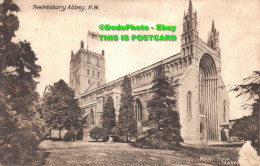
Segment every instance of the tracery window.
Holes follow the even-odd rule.
[[[90,125],[94,125],[94,114],[92,108],[90,111]]]
[[[142,104],[140,100],[138,98],[136,101],[135,110],[136,118],[137,122],[143,121],[142,120]]]
[[[191,101],[192,93],[189,91],[187,94],[187,115],[188,117],[192,117],[192,112]]]

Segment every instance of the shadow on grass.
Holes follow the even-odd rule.
[[[43,165],[47,163],[46,161],[50,154],[50,152],[48,152],[44,149],[40,149],[36,152],[38,153],[33,157],[28,157],[29,160],[24,164],[27,165],[32,165],[34,166]]]
[[[168,150],[177,152],[173,154],[178,154],[181,156],[183,156],[194,159],[194,161],[197,161],[197,163],[204,163],[216,165],[231,165],[229,164],[223,164],[223,161],[226,161],[226,163],[231,162],[229,161],[237,162],[239,156],[237,148],[241,147],[241,145],[219,146],[209,146],[211,147],[205,146],[200,146],[184,145],[186,146],[175,147],[171,147],[164,150]],[[130,143],[130,145],[137,148],[148,149],[155,149],[147,146],[142,146],[142,144],[138,143]],[[236,164],[231,164],[234,165],[238,165]]]
[[[127,143],[130,145],[137,148],[146,149],[156,149],[158,148],[154,148],[150,146],[143,145],[142,143],[130,142],[131,143]],[[177,146],[172,146],[174,145],[170,146],[166,149],[157,149],[160,150],[169,150],[178,151],[182,151],[182,146],[181,145]]]

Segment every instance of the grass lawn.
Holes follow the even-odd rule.
[[[89,165],[102,166],[106,165],[110,166],[147,165],[151,166],[178,165],[233,165],[237,161],[238,157],[238,148],[220,147],[191,147],[185,146],[182,150],[178,151],[167,150],[147,149],[143,149],[137,148],[126,143],[121,143],[89,142],[81,141],[73,142],[51,141],[48,140],[41,143],[41,148],[46,150],[48,156],[45,161],[46,165],[56,165],[60,166],[73,165]]]

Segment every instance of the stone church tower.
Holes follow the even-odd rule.
[[[78,96],[89,90],[94,89],[106,83],[105,74],[105,62],[104,53],[103,49],[101,54],[96,53],[84,48],[84,43],[85,42],[81,41],[80,46],[80,48],[76,54],[75,55],[73,51],[71,52],[70,69],[70,77],[69,86],[75,90],[76,97],[77,96]]]
[[[183,26],[183,33],[181,36],[181,42],[182,58],[184,58],[188,56],[189,55],[193,55],[194,45],[194,43],[198,41],[198,32],[197,25],[198,27],[197,16],[197,12],[194,13],[192,5],[192,3],[190,0],[189,8],[186,16],[184,11]]]

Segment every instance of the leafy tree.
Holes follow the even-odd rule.
[[[233,136],[237,136],[246,140],[251,140],[253,143],[254,144],[257,137],[257,118],[252,116],[244,116],[243,118],[237,119],[235,123],[233,125],[230,131],[230,135]]]
[[[46,125],[51,129],[57,129],[61,131],[63,129],[69,130],[73,129],[74,130],[78,130],[82,128],[82,122],[81,124],[82,115],[82,111],[79,106],[78,101],[75,97],[74,91],[62,80],[60,80],[52,86],[50,87],[50,91],[46,93],[44,97],[43,98],[43,105],[45,121]],[[61,138],[61,134],[59,134],[60,139]]]
[[[135,118],[134,109],[134,102],[132,94],[131,82],[129,78],[126,75],[121,86],[122,92],[121,96],[119,113],[118,117],[118,121],[116,130],[117,136],[121,137],[128,142],[129,140],[129,138],[135,137],[135,135],[137,132],[137,123]]]
[[[165,74],[164,66],[159,65],[156,70],[156,74],[152,82],[154,84],[151,89],[154,93],[152,99],[147,102],[147,105],[149,113],[148,120],[145,124],[149,129],[147,130],[146,135],[144,139],[144,143],[154,148],[166,149],[172,146],[179,146],[181,141],[183,141],[180,135],[180,129],[181,127],[179,118],[179,114],[176,108],[176,104],[175,93],[171,84],[168,79],[168,78]]]
[[[112,96],[109,95],[107,98],[107,100],[104,105],[104,109],[103,118],[102,128],[106,131],[106,133],[110,135],[114,134],[113,131],[113,129],[116,125],[116,116],[115,112],[114,103]]]
[[[64,141],[70,141],[73,140],[74,142],[77,136],[75,131],[73,130],[69,130],[69,132],[68,130],[64,136]]]
[[[11,0],[3,0],[5,1],[1,4],[0,5],[0,22],[4,23],[3,24],[2,28],[0,30],[0,34],[3,34],[3,38],[1,42],[0,40],[0,45],[2,44],[7,45],[10,43],[12,38],[15,37],[15,31],[18,30],[19,26],[19,21],[17,17],[14,14],[15,11],[16,13],[20,11],[20,8]]]
[[[237,98],[238,97],[242,96],[247,97],[248,104],[243,105],[244,108],[250,108],[252,111],[252,115],[248,117],[244,117],[236,121],[231,130],[230,133],[235,136],[240,136],[247,140],[252,140],[253,146],[257,147],[258,155],[260,155],[260,142],[259,144],[260,138],[260,101],[260,71],[254,71],[254,73],[250,76],[244,79],[244,82],[240,85],[239,85],[232,89],[232,91],[238,92]],[[255,143],[256,140],[258,140],[258,143]]]
[[[41,139],[43,121],[41,119],[38,110],[39,95],[36,91],[37,82],[34,80],[39,77],[40,67],[36,63],[37,59],[35,54],[31,48],[30,43],[23,41],[16,43],[11,42],[12,37],[16,36],[14,32],[19,28],[19,23],[18,19],[13,13],[20,11],[19,7],[10,0],[5,0],[0,6],[0,21],[3,25],[0,30],[4,37],[0,36],[0,112],[0,163],[5,165],[14,164],[28,164],[31,160],[32,157],[37,155],[38,146]]]
[[[97,141],[100,139],[104,139],[109,136],[107,135],[105,130],[101,128],[97,127],[93,128],[90,132],[90,136],[91,138],[96,140]]]

